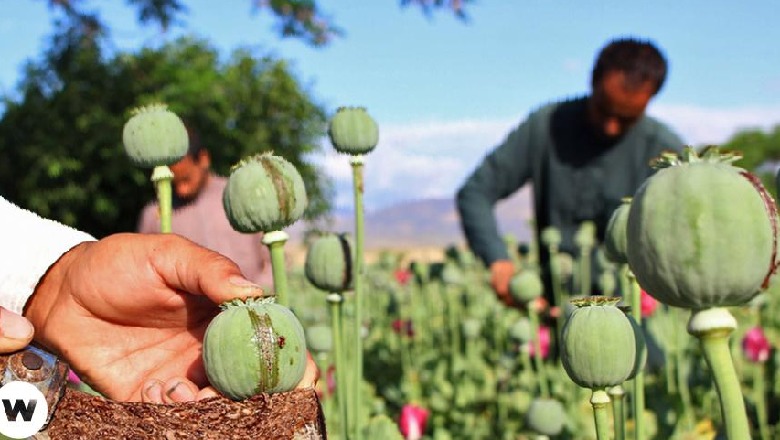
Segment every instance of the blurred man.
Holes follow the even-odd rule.
[[[510,306],[509,282],[516,270],[508,255],[506,247],[499,233],[494,208],[497,201],[508,197],[527,183],[533,183],[536,241],[547,226],[557,227],[563,236],[560,251],[578,255],[573,236],[583,221],[594,221],[597,227],[597,238],[601,241],[611,214],[624,197],[632,196],[642,183],[653,171],[647,164],[665,150],[681,150],[683,145],[679,137],[658,121],[644,114],[649,101],[662,89],[667,73],[667,63],[661,52],[650,42],[629,38],[613,40],[601,50],[593,67],[590,95],[546,105],[533,112],[499,145],[487,156],[457,192],[457,204],[465,236],[471,248],[490,269],[492,286],[500,299]],[[540,261],[547,288],[547,299],[552,302],[549,274],[549,257],[544,246],[540,246]]]
[[[262,286],[269,292],[273,292],[273,283],[269,250],[262,243],[262,233],[254,234],[245,234],[235,231],[229,223],[223,207],[222,196],[228,179],[212,172],[209,152],[201,143],[199,136],[192,128],[188,128],[190,145],[187,154],[178,162],[170,166],[174,176],[172,184],[173,194],[172,232],[187,238],[205,247],[227,256],[237,264],[248,279]],[[138,225],[138,233],[160,233],[158,206],[156,202],[152,202],[143,208]]]

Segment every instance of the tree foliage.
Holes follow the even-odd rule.
[[[271,150],[287,159],[299,169],[306,183],[310,201],[307,218],[316,218],[329,211],[332,195],[331,181],[310,162],[312,154],[318,152],[327,127],[324,108],[313,101],[283,60],[268,56],[256,56],[248,50],[236,49],[226,61],[221,62],[217,51],[201,39],[183,38],[157,49],[144,49],[136,53],[119,53],[106,60],[95,39],[78,28],[63,26],[54,39],[42,62],[28,64],[18,100],[5,99],[5,112],[0,120],[0,189],[3,196],[46,217],[58,220],[101,237],[114,232],[134,230],[141,207],[154,196],[148,170],[135,168],[126,156],[121,143],[122,127],[135,106],[162,101],[198,130],[204,144],[211,151],[213,166],[218,173],[226,175],[233,164],[246,155]]]
[[[254,9],[260,11],[269,11],[275,19],[275,28],[280,36],[298,38],[313,46],[326,46],[335,38],[342,35],[343,31],[322,9],[316,0],[248,0],[249,5]],[[126,3],[136,10],[138,21],[143,24],[157,24],[165,31],[181,16],[186,14],[187,10],[185,3],[178,0],[126,0]],[[88,11],[81,0],[48,0],[50,8],[64,13],[70,26],[79,27],[85,32],[102,33],[106,32],[106,26],[99,14]],[[400,7],[417,6],[425,15],[430,16],[435,10],[448,9],[461,19],[466,21],[466,4],[473,0],[400,0]]]
[[[775,173],[780,162],[780,125],[776,125],[770,130],[766,131],[758,129],[745,129],[738,132],[722,145],[721,149],[742,152],[743,158],[734,164],[759,176],[768,190],[774,194],[776,193],[775,182]]]

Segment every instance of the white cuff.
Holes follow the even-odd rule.
[[[87,241],[92,241],[96,239],[88,234],[51,220],[42,218],[31,212],[18,207],[0,196],[0,306],[20,314],[27,301],[34,291],[40,279],[54,262],[63,254],[78,244]]]

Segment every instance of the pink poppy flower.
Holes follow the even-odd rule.
[[[408,319],[406,320],[399,319],[395,319],[392,323],[392,328],[395,333],[403,336],[412,337],[414,336],[414,330],[412,321]]]
[[[67,381],[73,385],[77,385],[81,384],[81,380],[77,374],[72,370],[69,369],[68,374]]]
[[[645,291],[642,288],[640,296],[640,300],[641,314],[644,319],[652,315],[659,306],[659,302]]]
[[[551,331],[549,327],[545,326],[540,326],[538,334],[539,339],[539,343],[541,350],[541,355],[544,360],[548,357],[550,351],[551,335]],[[530,356],[534,357],[535,351],[535,343],[530,342],[529,349]]]
[[[429,415],[429,411],[421,407],[411,404],[407,404],[402,407],[400,416],[399,427],[402,434],[406,440],[421,440],[426,427],[427,420]]]
[[[744,336],[742,342],[743,353],[747,359],[753,362],[764,362],[768,360],[771,349],[772,348],[761,327],[756,326],[747,331]]]
[[[402,285],[406,285],[408,283],[412,276],[412,272],[410,270],[406,269],[399,269],[394,272],[394,274],[395,278],[398,283]]]
[[[337,388],[335,369],[337,368],[333,365],[330,365],[326,371],[326,382],[328,393],[329,395],[333,395],[336,391],[336,386]]]

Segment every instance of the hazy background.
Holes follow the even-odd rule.
[[[667,85],[649,107],[649,113],[663,119],[690,144],[721,143],[738,129],[749,127],[771,127],[780,121],[780,25],[780,2],[768,0],[745,2],[710,0],[631,2],[607,0],[598,2],[482,0],[467,4],[468,22],[463,22],[444,9],[427,18],[418,8],[401,8],[397,0],[321,0],[320,8],[346,33],[326,48],[312,48],[297,40],[281,39],[273,29],[270,13],[253,11],[251,0],[185,0],[189,12],[168,32],[137,26],[135,11],[120,0],[82,2],[103,15],[117,49],[135,50],[145,45],[156,46],[179,35],[193,33],[206,38],[225,54],[239,46],[252,46],[288,59],[299,78],[307,85],[313,96],[331,111],[342,105],[364,105],[380,124],[380,144],[366,160],[365,206],[370,213],[415,199],[451,199],[457,187],[485,153],[530,111],[547,102],[588,92],[590,69],[596,52],[612,37],[630,35],[653,39],[667,54],[671,68]],[[45,0],[0,1],[0,91],[13,90],[25,60],[37,58],[52,30],[52,15]],[[330,154],[315,159],[325,166],[337,185],[336,206],[340,212],[348,212],[352,205],[351,176],[346,158]]]

